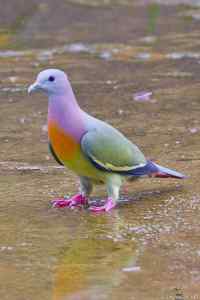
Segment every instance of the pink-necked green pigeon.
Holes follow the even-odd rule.
[[[61,164],[67,167],[73,171],[79,176],[80,182],[80,192],[69,199],[60,198],[53,201],[53,207],[73,207],[87,204],[93,185],[103,183],[106,185],[108,197],[103,205],[99,206],[90,206],[89,209],[96,212],[103,211],[109,211],[116,206],[119,196],[120,187],[125,179],[131,179],[144,176],[165,178],[167,177],[184,179],[184,175],[173,170],[161,166],[151,161],[146,159],[140,149],[115,128],[108,124],[98,119],[91,116],[81,109],[77,102],[70,83],[67,76],[63,71],[56,69],[48,69],[39,73],[35,82],[29,87],[28,92],[43,91],[48,95],[49,102],[48,113],[48,133],[50,149],[55,159]]]

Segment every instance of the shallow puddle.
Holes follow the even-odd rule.
[[[200,1],[192,1],[63,1],[58,5],[55,1],[47,0],[43,3],[32,1],[13,1],[12,5],[5,3],[5,10],[0,12],[0,116],[1,124],[0,139],[1,143],[0,160],[0,230],[1,234],[0,249],[0,298],[7,300],[50,300],[102,300],[113,299],[172,300],[200,299],[200,260],[199,225],[200,192],[199,181],[200,147],[200,121],[199,96],[200,60],[199,23]],[[33,82],[38,71],[49,67],[62,68],[68,73],[80,105],[90,113],[116,126],[141,148],[149,158],[189,175],[186,181],[146,179],[127,184],[122,192],[120,205],[110,213],[101,215],[90,214],[86,209],[71,210],[51,208],[50,204],[54,197],[73,194],[77,191],[78,183],[76,176],[69,171],[57,165],[48,151],[47,140],[47,99],[44,95],[27,96],[27,86]],[[97,201],[105,197],[104,188],[96,188],[91,201]]]

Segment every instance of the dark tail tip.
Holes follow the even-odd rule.
[[[158,170],[159,171],[155,172],[154,177],[165,178],[171,178],[182,179],[186,179],[189,177],[184,174],[178,172],[174,170],[161,166],[157,164],[154,165],[156,166]]]

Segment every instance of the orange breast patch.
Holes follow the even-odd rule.
[[[49,121],[48,126],[48,132],[50,141],[55,152],[59,159],[64,160],[70,160],[73,158],[77,151],[79,147],[78,143],[76,142],[74,138],[69,135],[66,134],[63,130],[59,128],[55,122]]]

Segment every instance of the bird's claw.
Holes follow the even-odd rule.
[[[71,208],[72,210],[75,207],[88,204],[87,203],[87,198],[80,194],[78,194],[68,199],[63,198],[59,198],[52,201],[52,207],[60,208],[67,207]]]
[[[114,202],[112,198],[108,198],[105,203],[104,205],[100,206],[91,206],[90,205],[89,210],[96,213],[107,212],[108,212],[116,206],[116,202],[115,201]]]

